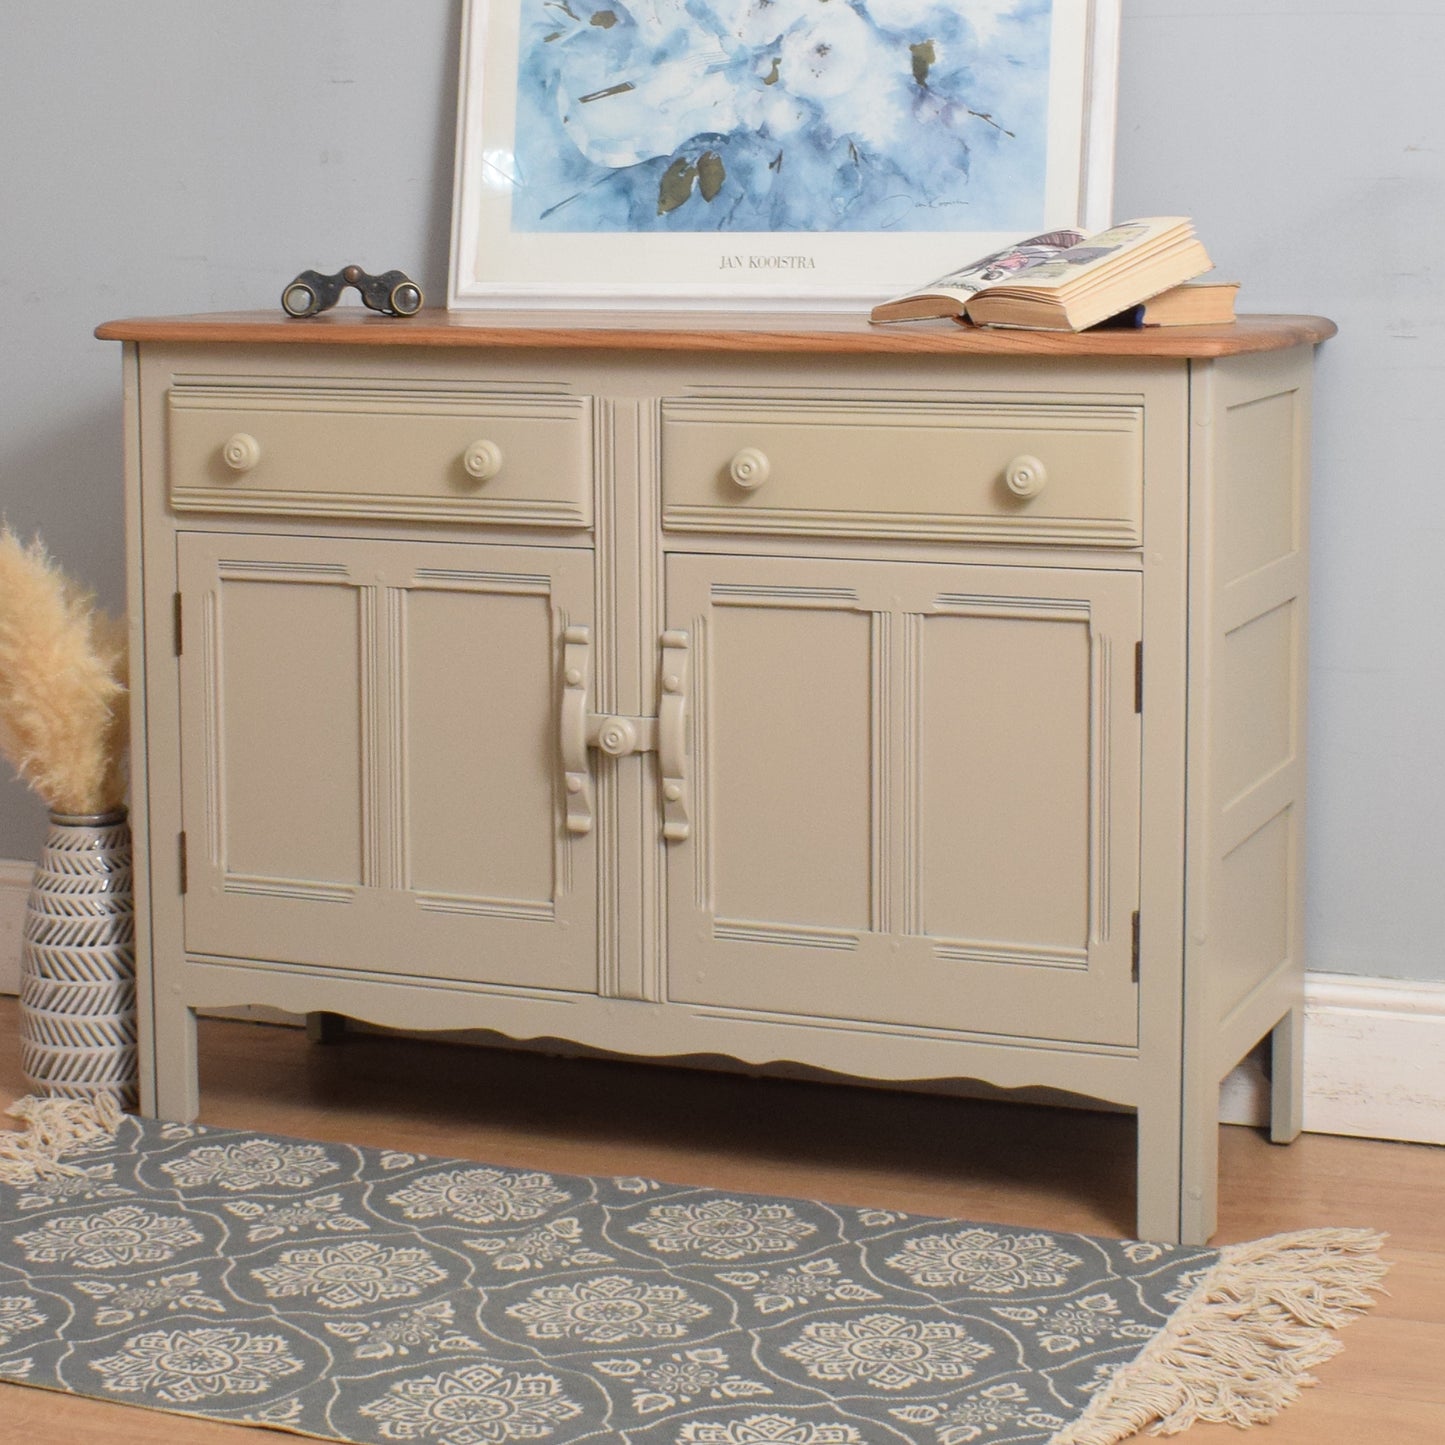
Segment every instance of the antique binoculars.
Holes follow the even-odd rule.
[[[351,265],[330,277],[314,270],[303,271],[282,291],[281,306],[292,317],[308,317],[334,307],[346,287],[356,287],[366,307],[381,314],[409,316],[420,310],[424,299],[422,289],[400,270],[392,270],[373,277],[357,266]]]

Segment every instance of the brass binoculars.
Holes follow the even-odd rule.
[[[367,308],[386,315],[411,316],[421,309],[424,299],[422,289],[399,269],[372,276],[358,266],[350,265],[330,276],[314,270],[305,270],[286,286],[281,297],[282,308],[292,317],[309,317],[334,307],[345,289],[355,287]]]

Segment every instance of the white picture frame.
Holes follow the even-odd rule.
[[[1111,221],[1120,0],[713,0],[714,26],[699,26],[693,0],[530,0],[464,0],[448,305],[454,308],[852,312],[1037,232],[1058,228],[1099,229]]]

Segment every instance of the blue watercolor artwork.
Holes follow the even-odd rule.
[[[514,232],[909,232],[1030,230],[1044,224],[1051,0],[547,0],[521,0],[511,225]]]

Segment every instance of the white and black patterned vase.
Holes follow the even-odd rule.
[[[51,814],[49,831],[27,902],[22,947],[21,1022],[21,1063],[30,1086],[39,1094],[75,1098],[110,1095],[123,1108],[134,1108],[137,1101],[137,1040],[132,849],[126,809],[100,815]]]

